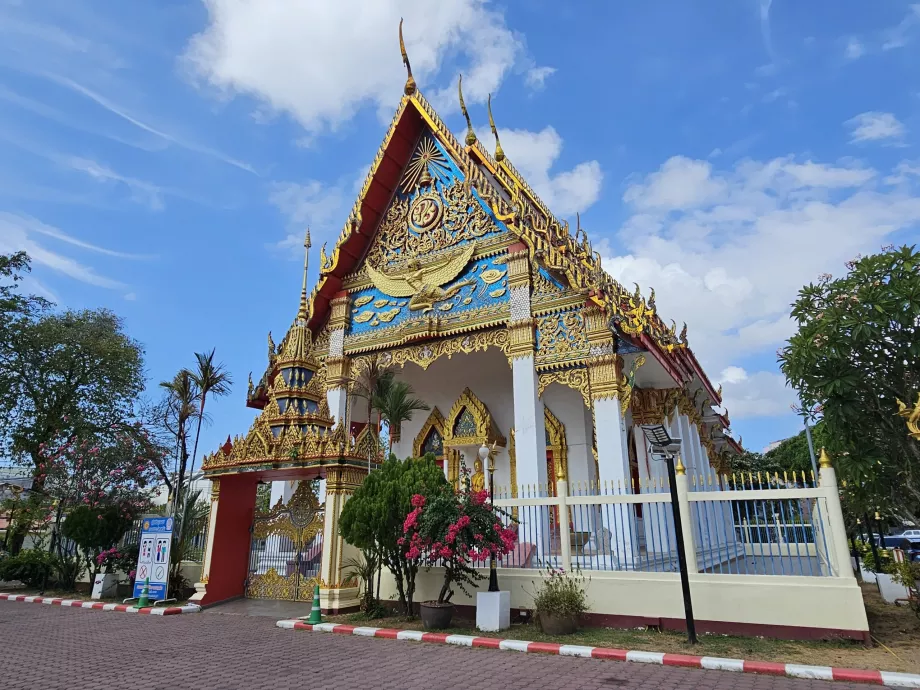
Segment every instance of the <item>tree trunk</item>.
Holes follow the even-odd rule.
[[[449,568],[445,568],[444,580],[437,600],[439,604],[447,603],[449,601],[451,592],[450,593],[451,576],[451,572]]]
[[[203,414],[205,407],[205,401],[204,396],[202,398],[196,432],[193,448],[191,467],[189,474],[189,478],[192,482],[194,478],[194,470],[197,454],[197,449],[199,441],[203,418]]]

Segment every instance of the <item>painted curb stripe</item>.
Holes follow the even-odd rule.
[[[704,657],[573,645],[434,633],[412,630],[387,629],[331,624],[310,625],[296,620],[282,620],[275,623],[278,628],[311,630],[321,632],[338,632],[351,635],[426,642],[472,647],[497,649],[530,653],[540,653],[703,669],[764,674],[806,679],[854,682],[892,687],[920,689],[920,675],[890,672],[787,664],[713,657]],[[9,598],[0,594],[0,598]]]
[[[674,666],[692,668],[702,668],[702,657],[673,654],[664,654],[662,661],[663,665],[670,666]]]
[[[714,657],[702,657],[700,661],[700,667],[709,670],[719,670],[735,672],[744,672],[744,661],[737,659],[720,658]]]
[[[833,674],[833,670],[831,667],[811,666],[792,664],[786,664],[786,675],[791,677],[807,679],[822,680],[830,681],[834,679]]]
[[[558,650],[558,654],[564,656],[574,656],[586,658],[591,658],[594,647],[575,645],[561,645]]]
[[[194,604],[175,607],[159,608],[149,607],[141,608],[111,603],[56,598],[36,596],[13,595],[0,592],[0,600],[4,600],[16,602],[33,603],[72,608],[123,612],[136,614],[164,616],[188,613],[197,613],[201,611],[201,607]]]
[[[881,671],[880,673],[883,685],[890,687],[913,688],[920,688],[920,675]]]
[[[837,681],[856,682],[862,683],[883,684],[882,673],[878,671],[849,669],[837,669],[832,669],[833,676],[833,680]]]

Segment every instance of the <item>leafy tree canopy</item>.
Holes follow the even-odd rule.
[[[84,438],[127,423],[133,416],[135,400],[144,388],[143,351],[140,345],[124,333],[122,320],[110,311],[102,309],[35,314],[17,320],[6,329],[0,347],[0,448],[16,459],[38,465],[40,446],[61,435]]]
[[[896,400],[915,401],[920,387],[920,340],[917,330],[920,319],[920,256],[914,247],[886,248],[881,253],[847,262],[848,273],[838,280],[826,274],[802,289],[791,311],[799,330],[778,354],[781,367],[791,386],[798,390],[805,406],[823,412],[828,450],[832,452],[841,478],[847,482],[847,508],[856,514],[879,507],[885,514],[917,521],[920,509],[920,445],[908,437],[903,418],[899,417]]]

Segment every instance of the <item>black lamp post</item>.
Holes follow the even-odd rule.
[[[672,514],[674,522],[679,566],[688,639],[691,644],[696,644],[697,640],[690,589],[686,553],[683,537],[683,528],[680,511],[676,482],[675,460],[678,456],[681,440],[671,438],[666,428],[662,424],[643,427],[644,434],[652,447],[653,457],[666,460],[670,490]],[[683,476],[685,471],[681,463],[680,472]]]
[[[488,460],[490,504],[494,506],[494,474],[495,468],[493,451],[495,446],[490,450],[484,441],[478,452],[481,461],[484,463]],[[500,591],[497,578],[497,563],[494,551],[490,555],[490,574],[488,592],[496,592]]]

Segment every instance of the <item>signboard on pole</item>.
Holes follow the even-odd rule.
[[[149,578],[149,597],[152,601],[163,600],[167,598],[170,557],[173,525],[174,521],[172,517],[163,518],[143,518],[142,529],[140,540],[138,562],[133,597],[140,597],[146,580]]]

